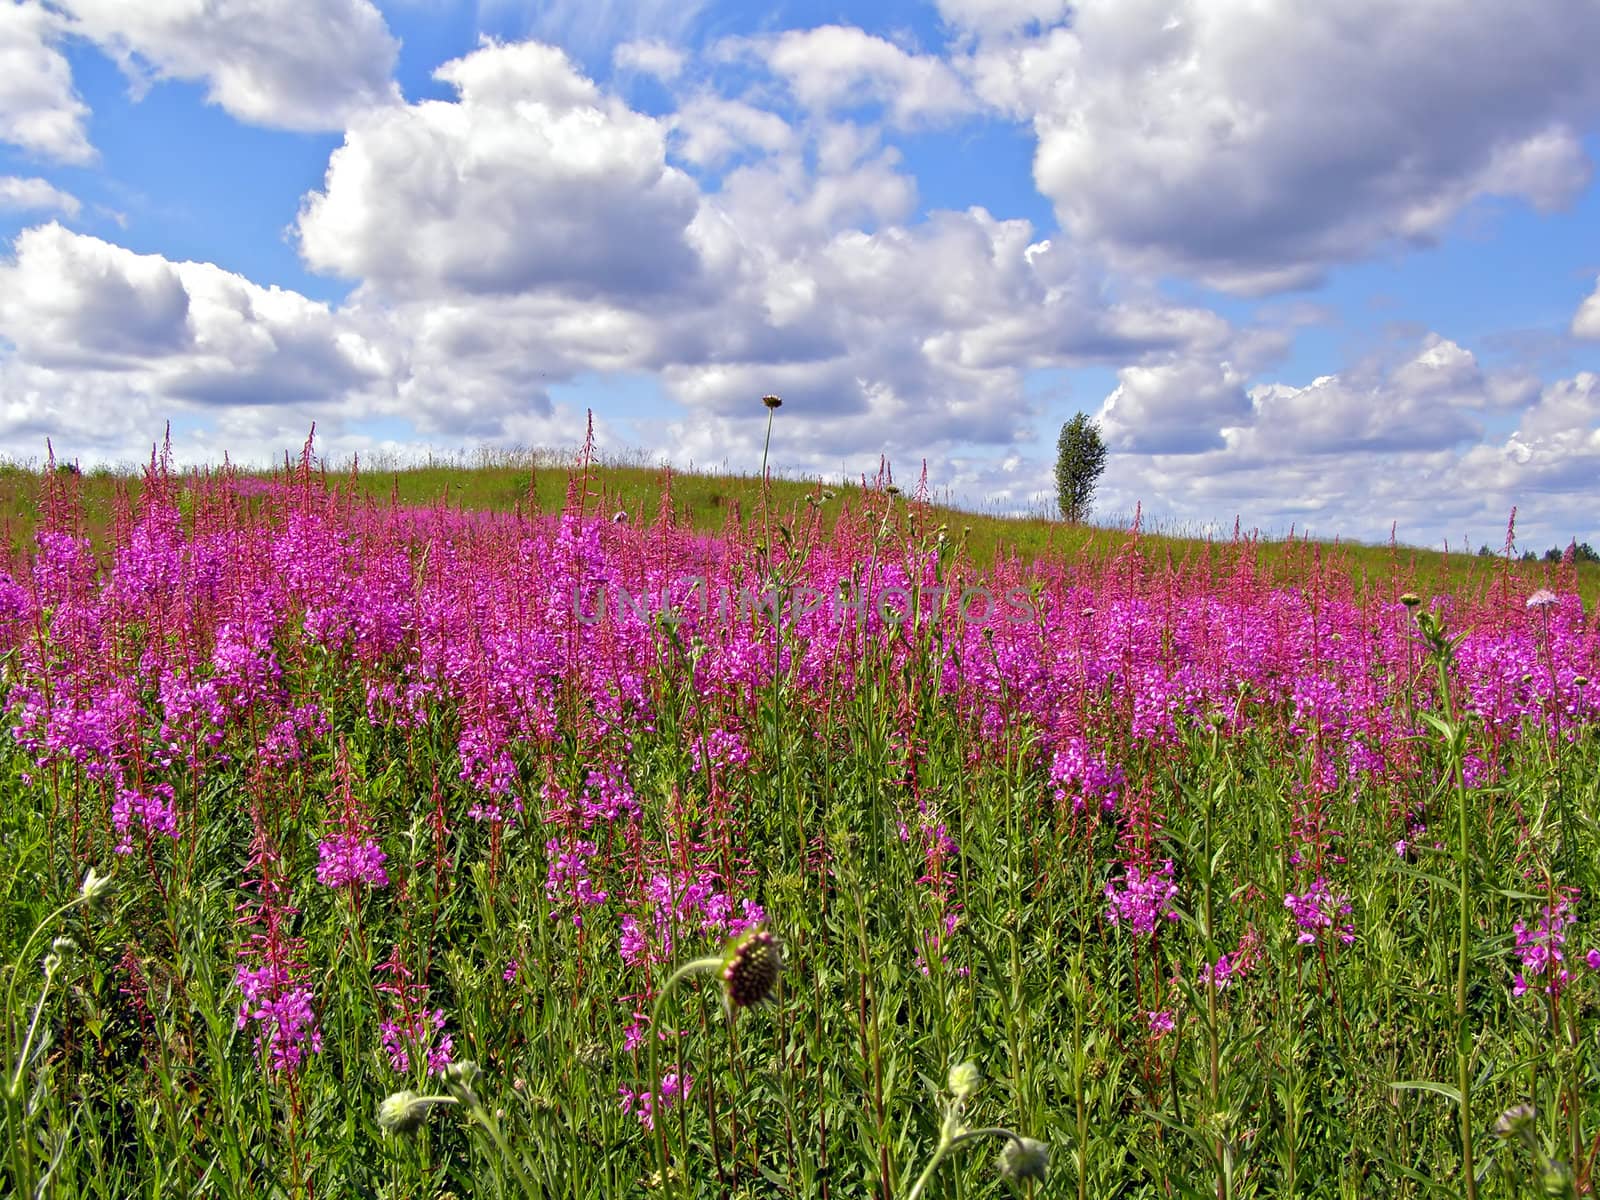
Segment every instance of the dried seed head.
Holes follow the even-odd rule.
[[[777,395],[767,395],[762,398],[763,405],[769,409],[775,410],[781,407],[783,402]]]
[[[770,931],[758,928],[749,931],[732,943],[724,957],[721,975],[727,1000],[734,1009],[748,1007],[773,998],[783,963],[782,946]]]
[[[1012,1181],[1033,1180],[1046,1181],[1050,1151],[1047,1143],[1026,1137],[1008,1139],[999,1157],[998,1168],[1002,1177]]]

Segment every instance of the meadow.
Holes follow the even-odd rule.
[[[454,478],[323,474],[308,450],[277,474],[176,474],[158,457],[141,480],[13,471],[4,480],[13,551],[0,580],[0,656],[8,736],[0,744],[0,959],[5,965],[3,1194],[87,1197],[982,1197],[1498,1197],[1591,1195],[1600,1132],[1600,740],[1594,568],[1493,558],[1236,538],[1212,542],[967,516],[933,505],[924,486],[680,479],[645,470],[501,468]]]

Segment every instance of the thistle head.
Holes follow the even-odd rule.
[[[783,402],[777,395],[766,395],[762,397],[762,404],[771,411],[780,408]]]
[[[1419,595],[1413,592],[1408,591],[1399,597],[1400,603],[1409,609],[1414,609],[1421,604],[1421,599]]]
[[[997,1166],[1002,1177],[1013,1182],[1027,1180],[1046,1181],[1050,1151],[1048,1144],[1038,1140],[1021,1136],[1009,1138],[1000,1154]]]
[[[773,998],[783,965],[782,947],[775,935],[762,927],[749,930],[731,942],[724,956],[719,974],[723,984],[726,1001],[734,1009],[749,1007]]]

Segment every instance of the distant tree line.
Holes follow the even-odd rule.
[[[1587,541],[1579,543],[1574,540],[1567,549],[1571,553],[1574,562],[1600,562],[1600,555]],[[1558,547],[1551,547],[1541,556],[1532,550],[1523,551],[1520,561],[1531,562],[1543,561],[1553,563],[1560,563],[1568,552]],[[1500,553],[1485,545],[1481,545],[1477,553],[1479,557],[1493,557]]]

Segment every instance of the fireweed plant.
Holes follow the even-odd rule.
[[[173,472],[162,453],[119,493],[104,539],[91,543],[80,476],[41,476],[31,542],[0,565],[0,686],[8,735],[0,752],[0,954],[7,990],[5,1195],[508,1197],[977,1197],[1005,1187],[1075,1197],[1518,1197],[1559,1178],[1572,1195],[1593,1195],[1600,1135],[1600,695],[1600,631],[1577,595],[1575,565],[1455,559],[1421,576],[1397,550],[1381,578],[1351,571],[1338,550],[1298,543],[1295,578],[1273,583],[1249,537],[1158,553],[1135,524],[1106,556],[977,559],[930,515],[925,480],[891,493],[887,472],[792,506],[735,511],[715,537],[685,527],[665,479],[659,511],[628,514],[581,460],[562,506],[494,513],[370,500],[358,479],[324,476],[311,448],[272,478]],[[778,1000],[727,1016],[710,960],[771,930],[784,943]],[[89,867],[118,881],[114,906],[69,908]],[[952,1126],[950,1065],[984,1065]],[[743,610],[698,601],[767,588],[774,605]],[[1021,604],[958,603],[968,589]],[[793,604],[800,587],[839,603]]]

